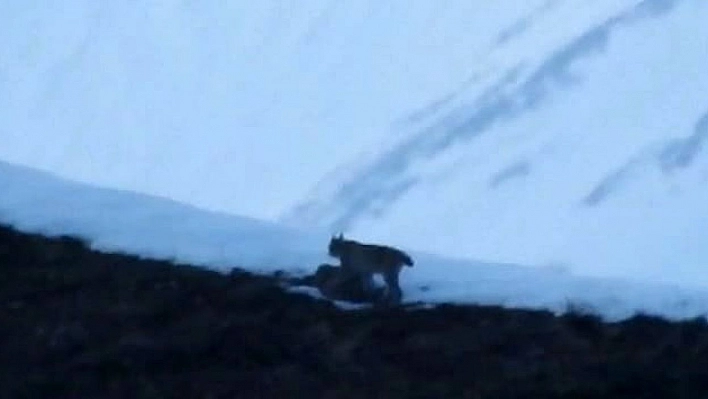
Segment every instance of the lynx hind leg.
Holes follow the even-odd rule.
[[[384,273],[384,279],[387,287],[386,294],[386,298],[389,303],[394,304],[400,304],[402,297],[402,291],[399,284],[399,268],[393,268]]]

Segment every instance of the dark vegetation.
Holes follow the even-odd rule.
[[[256,276],[237,270],[227,275],[184,265],[91,251],[81,241],[68,237],[49,239],[0,227],[0,398],[299,398],[374,398],[708,398],[708,326],[703,319],[674,323],[643,315],[618,323],[606,324],[593,315],[574,312],[559,317],[544,311],[513,310],[486,306],[441,306],[430,309],[374,308],[344,312],[325,301],[283,291],[279,278]]]

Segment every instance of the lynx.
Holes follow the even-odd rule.
[[[341,234],[337,237],[332,237],[329,243],[328,250],[330,256],[339,258],[342,269],[348,274],[358,275],[361,279],[364,288],[368,295],[372,295],[376,292],[372,275],[377,274],[382,275],[387,287],[386,298],[389,302],[400,303],[402,293],[399,283],[399,274],[404,265],[412,267],[414,263],[408,254],[398,249],[387,246],[368,244],[346,239]]]

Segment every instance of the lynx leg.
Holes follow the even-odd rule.
[[[402,291],[399,285],[399,270],[398,268],[388,271],[384,275],[384,279],[386,283],[387,287],[387,299],[390,303],[399,304],[401,301],[402,295]]]
[[[376,292],[376,288],[375,284],[373,280],[373,275],[370,273],[362,273],[361,275],[362,285],[366,294],[370,296],[373,296]]]

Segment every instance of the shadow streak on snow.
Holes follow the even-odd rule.
[[[435,124],[413,136],[408,140],[384,154],[349,179],[343,182],[334,195],[319,202],[304,203],[294,208],[294,217],[326,224],[332,231],[345,231],[356,218],[372,212],[374,203],[379,213],[414,185],[401,183],[410,179],[406,174],[415,162],[436,157],[454,145],[475,139],[497,124],[517,118],[551,100],[553,94],[559,90],[571,87],[579,83],[582,77],[573,75],[570,69],[571,65],[580,59],[598,54],[604,50],[614,31],[647,18],[658,17],[671,11],[679,0],[645,0],[630,9],[589,30],[554,53],[523,81],[519,81],[518,66],[500,79],[471,103],[452,109]]]
[[[595,206],[605,201],[614,193],[623,188],[624,184],[630,181],[630,175],[635,176],[639,173],[641,165],[652,164],[656,164],[661,172],[667,174],[691,166],[700,152],[704,149],[706,141],[708,141],[708,111],[698,121],[694,128],[694,133],[685,138],[674,139],[664,144],[659,150],[648,152],[644,149],[641,154],[635,156],[595,186],[581,203],[587,206]]]
[[[500,32],[495,41],[495,45],[500,46],[509,42],[520,36],[533,26],[536,19],[554,8],[559,4],[559,0],[549,0],[528,14],[522,17]]]
[[[697,122],[694,129],[694,134],[684,139],[677,139],[667,144],[664,149],[658,157],[663,170],[666,172],[671,172],[677,169],[690,166],[697,156],[705,146],[706,141],[708,141],[708,111]]]
[[[488,184],[490,188],[496,188],[504,184],[513,179],[523,178],[529,174],[531,170],[531,166],[529,162],[524,160],[512,164],[496,173],[490,180]]]

